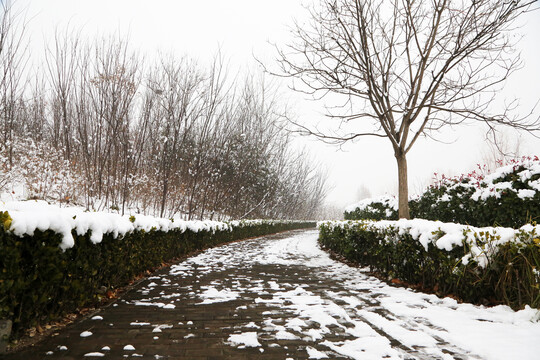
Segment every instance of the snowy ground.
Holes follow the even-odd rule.
[[[430,359],[435,358],[452,359],[456,356],[472,359],[538,359],[540,352],[540,331],[539,312],[532,309],[515,312],[505,306],[488,308],[459,303],[449,298],[441,299],[435,296],[389,286],[355,268],[334,261],[317,246],[317,231],[310,231],[295,236],[272,241],[235,244],[210,250],[181,264],[172,267],[171,275],[189,276],[195,265],[199,271],[214,272],[251,264],[265,264],[309,267],[314,278],[331,278],[340,286],[337,291],[311,284],[295,283],[282,283],[279,278],[263,283],[251,278],[250,286],[242,286],[239,281],[230,287],[218,282],[213,286],[195,293],[202,300],[201,304],[232,300],[239,297],[246,291],[258,291],[262,294],[271,294],[271,298],[259,298],[254,301],[281,309],[286,325],[274,325],[276,313],[264,320],[264,326],[260,328],[253,323],[253,331],[245,332],[231,336],[231,346],[236,346],[244,341],[244,346],[261,346],[255,335],[270,332],[278,339],[304,338],[311,358],[332,358],[332,354],[336,353],[358,359],[392,359],[413,358]],[[308,344],[314,341],[327,349],[322,351],[310,348]],[[336,341],[335,334],[337,328],[345,339]],[[326,339],[330,334],[333,340]]]
[[[388,359],[538,359],[540,352],[540,332],[539,311],[530,309],[515,312],[504,306],[489,308],[479,307],[387,285],[359,270],[331,260],[317,245],[317,231],[298,231],[233,243],[205,251],[145,280],[112,306],[104,309],[98,315],[80,322],[35,348],[14,355],[13,359],[35,358],[38,353],[47,354],[46,359],[100,357],[112,358],[137,357],[144,359],[204,359],[210,358],[231,359]]]

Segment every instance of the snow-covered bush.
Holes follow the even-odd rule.
[[[70,163],[65,160],[61,152],[42,142],[36,142],[29,138],[19,138],[15,137],[11,144],[0,144],[0,193],[14,193],[13,197],[22,197],[26,199],[41,199],[59,202],[69,202],[74,199],[80,197],[83,189],[81,177]],[[22,191],[13,191],[13,189],[22,187]]]
[[[396,198],[392,196],[385,195],[374,198],[368,198],[361,201],[346,208],[344,216],[345,220],[359,220],[363,219],[380,220],[398,220],[398,202]]]
[[[540,220],[540,159],[535,156],[511,161],[505,165],[501,166],[491,173],[486,175],[476,171],[450,178],[442,176],[437,182],[425,191],[418,199],[410,201],[411,212],[414,217],[449,222],[454,222],[479,226],[490,226],[495,224],[501,226],[517,228],[529,222]]]
[[[454,177],[436,177],[435,184],[431,185],[422,195],[409,201],[411,217],[432,220],[437,220],[477,226],[490,226],[494,225],[507,227],[518,228],[523,225],[540,219],[540,159],[535,156],[512,160],[487,174],[484,167],[479,166],[479,171],[474,171]],[[345,220],[397,220],[398,205],[395,197],[384,196],[379,198],[366,199],[345,209]]]
[[[540,308],[540,278],[536,269],[540,268],[540,226],[526,225],[518,229],[495,227],[478,228],[470,226],[417,219],[401,221],[362,221],[322,222],[318,224],[320,232],[319,242],[324,247],[343,256],[349,260],[366,266],[392,279],[397,278],[410,284],[418,285],[422,288],[432,289],[440,294],[453,294],[466,301],[477,302],[504,303],[518,309],[526,304]]]
[[[185,221],[154,218],[137,214],[129,216],[102,212],[88,212],[75,208],[62,208],[39,201],[0,203],[0,318],[13,320],[13,335],[18,337],[25,328],[57,318],[63,314],[100,301],[102,297],[97,290],[102,287],[112,290],[127,283],[137,275],[188,253],[229,241],[287,230],[309,227],[316,224],[306,222],[292,221],[249,220],[229,223],[209,221]]]

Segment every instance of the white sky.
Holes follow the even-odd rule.
[[[149,57],[160,50],[193,57],[205,61],[214,55],[219,47],[229,60],[232,67],[254,67],[253,54],[271,66],[274,52],[269,42],[285,45],[290,39],[288,28],[294,18],[301,20],[305,13],[300,3],[307,3],[311,0],[275,0],[271,1],[249,0],[155,0],[151,1],[133,0],[17,0],[17,6],[25,8],[29,22],[28,30],[33,42],[32,49],[37,52],[41,44],[49,39],[57,26],[62,29],[69,25],[75,28],[83,28],[83,34],[91,37],[97,34],[117,33],[124,34],[129,33],[131,45]],[[318,161],[328,168],[333,189],[327,201],[341,207],[356,202],[357,189],[364,184],[374,195],[397,192],[397,171],[390,145],[386,139],[364,139],[360,142],[345,146],[343,150],[302,138],[298,143],[305,143]],[[419,140],[408,155],[410,192],[417,192],[426,185],[434,172],[459,173],[472,169],[481,159],[486,147],[483,130],[473,127],[462,127],[454,129],[447,128],[442,135],[449,144],[443,144],[428,140]],[[518,97],[530,108],[540,97],[540,40],[540,11],[527,16],[522,32],[524,36],[520,44],[525,65],[510,81],[504,89],[508,98]],[[285,94],[296,106],[295,112],[302,121],[327,121],[320,113],[323,102],[308,101],[298,94]],[[538,153],[540,141],[524,135],[521,149],[524,154]]]

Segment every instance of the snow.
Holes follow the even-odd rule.
[[[291,242],[289,239],[276,240],[269,245],[262,254],[256,254],[255,262],[256,261],[261,264],[282,264],[280,265],[296,264],[298,255],[304,259],[303,266],[316,267],[326,264],[328,265],[332,264],[332,260],[320,257],[319,249],[308,242],[303,240],[306,238],[310,237],[309,233],[304,233],[297,236],[298,241]],[[269,285],[274,287],[277,285]]]
[[[535,190],[525,189],[519,189],[518,192],[517,196],[522,199],[533,198],[536,193],[536,191]]]
[[[105,355],[104,353],[98,352],[89,352],[91,353],[87,353],[83,356],[88,357],[104,357]]]
[[[509,359],[513,358],[526,359],[534,359],[539,350],[538,345],[534,346],[530,341],[532,336],[540,336],[540,327],[538,321],[538,310],[529,308],[516,312],[505,306],[498,306],[490,308],[479,307],[469,304],[460,304],[449,298],[444,299],[436,306],[413,308],[411,304],[421,304],[416,297],[405,291],[400,291],[399,303],[386,297],[383,301],[383,305],[392,312],[404,318],[410,317],[428,319],[429,323],[439,330],[432,333],[443,336],[454,345],[462,347],[473,347],[475,353],[489,359]],[[379,323],[380,327],[388,331],[384,323]],[[418,343],[417,339],[411,337],[408,341]],[[425,299],[431,299],[431,295],[425,295]],[[519,357],[515,352],[519,351]]]
[[[139,301],[135,301],[133,304],[137,306],[152,306],[165,309],[174,309],[176,306],[174,304],[170,303],[171,304],[167,304],[160,302],[153,302]]]
[[[60,247],[64,250],[74,246],[73,231],[78,235],[90,234],[90,240],[96,244],[101,242],[104,235],[110,234],[115,238],[122,237],[131,232],[143,230],[147,232],[153,229],[161,231],[176,231],[183,232],[187,230],[194,232],[207,231],[213,233],[217,231],[227,230],[231,231],[234,227],[246,227],[259,225],[265,223],[275,223],[271,220],[253,220],[233,221],[229,223],[206,220],[202,221],[191,221],[163,219],[139,214],[129,214],[123,215],[99,211],[89,212],[79,207],[62,207],[39,200],[31,200],[27,201],[16,201],[0,202],[0,211],[8,211],[12,221],[9,231],[20,237],[27,235],[32,236],[36,230],[43,231],[50,230],[62,236]]]
[[[125,345],[123,348],[124,351],[134,351],[135,349],[136,348],[132,345],[128,344],[129,345]]]
[[[451,199],[451,197],[447,194],[445,193],[440,199],[441,202],[449,202]]]
[[[236,345],[248,347],[257,347],[261,346],[261,345],[258,340],[257,336],[257,332],[245,332],[243,333],[230,335],[228,339],[228,342],[233,343],[231,344]]]
[[[274,281],[270,281],[269,280],[268,285],[270,285],[271,289],[274,290],[280,290],[280,288],[279,284],[276,284],[278,283]]]
[[[166,324],[162,324],[160,325],[153,325],[154,327],[155,328],[151,331],[154,333],[158,333],[162,332],[163,329],[168,329],[173,328],[173,325]]]
[[[503,191],[515,192],[519,198],[523,200],[534,197],[535,193],[540,190],[540,179],[536,180],[529,180],[534,176],[540,174],[540,160],[536,157],[524,157],[521,159],[513,160],[508,164],[500,167],[484,177],[474,171],[472,173],[453,178],[445,178],[441,181],[441,185],[444,185],[448,192],[457,187],[474,188],[474,193],[470,196],[474,201],[485,200],[491,197],[500,198]],[[515,173],[520,168],[524,169],[516,173],[520,181],[531,189],[521,189],[521,184],[514,188],[514,182],[502,181],[508,174]]]
[[[89,331],[83,331],[80,335],[80,337],[84,337],[82,338],[88,337],[93,335],[93,333]]]
[[[416,292],[403,288],[392,287],[366,274],[362,269],[354,268],[333,260],[317,244],[317,231],[310,231],[263,242],[257,239],[210,249],[171,268],[169,272],[170,276],[191,276],[198,279],[207,275],[214,279],[216,272],[225,272],[231,280],[228,284],[222,280],[212,280],[212,285],[195,290],[192,296],[199,299],[212,294],[241,293],[244,302],[246,294],[252,294],[253,301],[247,306],[232,306],[239,313],[246,308],[259,307],[263,318],[258,329],[253,321],[248,319],[237,327],[249,331],[230,335],[227,343],[239,348],[277,346],[275,340],[292,340],[303,343],[310,358],[335,358],[339,355],[356,359],[401,359],[405,358],[444,359],[462,358],[503,360],[510,359],[534,360],[540,351],[540,311],[529,308],[516,312],[504,305],[490,308],[468,304],[459,304],[454,300]],[[332,279],[332,286],[323,290],[311,281],[303,284],[301,279],[285,281],[277,277],[263,281],[259,278],[242,275],[242,270],[261,265],[291,269],[304,269],[315,278]],[[434,225],[424,224],[417,226],[417,239]],[[411,228],[402,223],[403,232]],[[238,273],[231,274],[232,269],[239,269]],[[464,230],[456,225],[455,231]],[[454,228],[441,226],[449,231]],[[427,236],[428,241],[437,241]],[[452,243],[456,240],[443,240]]]
[[[168,219],[156,218],[139,214],[133,215],[123,215],[105,212],[87,212],[83,208],[73,207],[62,207],[38,200],[15,201],[0,203],[0,211],[8,211],[12,219],[10,230],[17,236],[32,235],[37,230],[43,231],[50,230],[62,236],[61,249],[67,249],[74,245],[72,230],[81,235],[91,232],[90,240],[94,243],[100,243],[105,234],[112,234],[114,238],[120,237],[134,231],[157,229],[163,231],[177,230],[182,232],[188,229],[195,232],[204,230],[208,231],[225,230],[230,229],[229,225],[225,223],[212,221],[172,221]]]
[[[276,332],[275,338],[278,340],[293,340],[298,339],[298,337],[291,333],[284,330],[280,330]]]
[[[345,356],[348,356],[354,359],[371,360],[389,359],[394,360],[402,359],[398,351],[392,348],[389,340],[383,337],[371,336],[367,336],[351,340],[347,340],[335,343],[328,341],[323,341],[320,345],[324,345],[338,353]]]
[[[131,322],[130,325],[133,326],[147,326],[151,325],[150,323],[146,322]]]
[[[215,288],[210,286],[205,288],[207,289],[199,295],[204,301],[198,305],[230,301],[238,298],[241,295],[233,291],[225,290],[219,290],[219,291]]]
[[[314,348],[308,346],[307,348],[306,346],[306,350],[308,354],[309,359],[321,359],[328,358],[328,356],[324,353],[319,351]]]
[[[299,332],[302,331],[302,328],[307,327],[309,327],[308,326],[305,321],[297,318],[293,318],[295,319],[288,320],[286,326],[287,327]]]
[[[398,211],[398,200],[394,196],[384,195],[377,197],[364,199],[357,203],[347,206],[345,209],[346,212],[352,212],[357,209],[364,210],[368,210],[372,209],[370,204],[377,203],[381,203],[387,207],[394,210]],[[387,216],[391,215],[387,213]]]

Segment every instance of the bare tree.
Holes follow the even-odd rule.
[[[203,105],[199,114],[195,127],[195,133],[191,140],[191,152],[187,164],[186,171],[187,213],[190,220],[196,217],[197,212],[204,216],[204,208],[197,209],[207,201],[205,188],[209,185],[203,180],[210,175],[208,166],[209,159],[215,138],[214,129],[222,108],[228,100],[226,96],[228,89],[228,70],[224,63],[222,56],[219,54],[214,57],[206,76],[205,82],[206,90],[200,95]],[[203,194],[203,199],[198,198]]]
[[[133,156],[130,125],[132,120],[136,94],[140,80],[140,57],[130,50],[127,41],[112,37],[87,46],[77,55],[80,60],[77,64],[77,85],[71,90],[75,92],[76,143],[78,147],[79,159],[87,180],[87,205],[100,207],[109,206],[118,207],[124,205],[127,195],[128,179],[133,168]],[[100,205],[92,203],[99,198]]]
[[[86,41],[70,29],[56,32],[51,42],[45,46],[45,60],[42,67],[28,67],[23,24],[7,4],[0,1],[2,12],[0,18],[0,139],[0,191],[22,183],[27,197],[75,203],[97,210],[109,209],[123,212],[133,210],[149,214],[190,219],[271,218],[311,218],[320,207],[325,195],[325,175],[318,172],[305,153],[291,151],[292,136],[284,131],[284,113],[274,88],[255,76],[231,76],[222,56],[218,53],[208,68],[199,66],[195,60],[184,57],[162,56],[154,66],[145,66],[142,58],[132,50],[127,40],[118,36]]]
[[[66,159],[71,159],[73,137],[73,118],[74,88],[76,84],[77,69],[79,64],[79,34],[71,36],[72,29],[66,29],[65,33],[61,34],[57,28],[54,35],[54,44],[51,46],[47,45],[45,61],[48,72],[48,78],[52,91],[51,108],[52,106],[52,142],[55,147],[63,150],[65,154]]]
[[[16,125],[16,116],[18,104],[22,97],[25,85],[24,72],[28,61],[27,52],[26,31],[26,23],[22,13],[15,11],[11,1],[0,1],[0,116],[2,136],[2,141],[6,146],[7,156],[10,168],[13,163],[13,148],[14,132]]]
[[[329,109],[329,115],[341,122],[335,132],[321,131],[300,125],[303,131],[316,136],[328,142],[341,143],[367,136],[387,138],[392,146],[398,169],[399,197],[399,218],[409,218],[408,197],[407,154],[420,136],[431,136],[444,126],[459,124],[470,120],[482,121],[493,127],[500,124],[527,130],[538,130],[538,121],[512,116],[513,102],[499,111],[493,106],[495,95],[505,80],[520,64],[519,57],[513,51],[512,26],[520,15],[533,9],[535,1],[463,0],[432,0],[428,1],[408,0],[321,0],[320,5],[310,8],[310,24],[297,25],[293,30],[296,41],[287,48],[278,50],[281,75],[299,79],[302,86],[293,85],[295,89],[323,97],[331,93],[345,97],[344,105]]]
[[[176,186],[181,179],[172,179],[181,168],[187,138],[191,134],[194,123],[201,111],[201,86],[204,79],[193,62],[185,58],[180,61],[170,56],[161,59],[159,66],[154,72],[153,77],[149,78],[150,91],[157,97],[157,106],[155,110],[155,122],[154,130],[159,138],[152,143],[159,148],[159,170],[161,186],[161,193],[160,216],[164,216],[171,182],[177,181]]]

